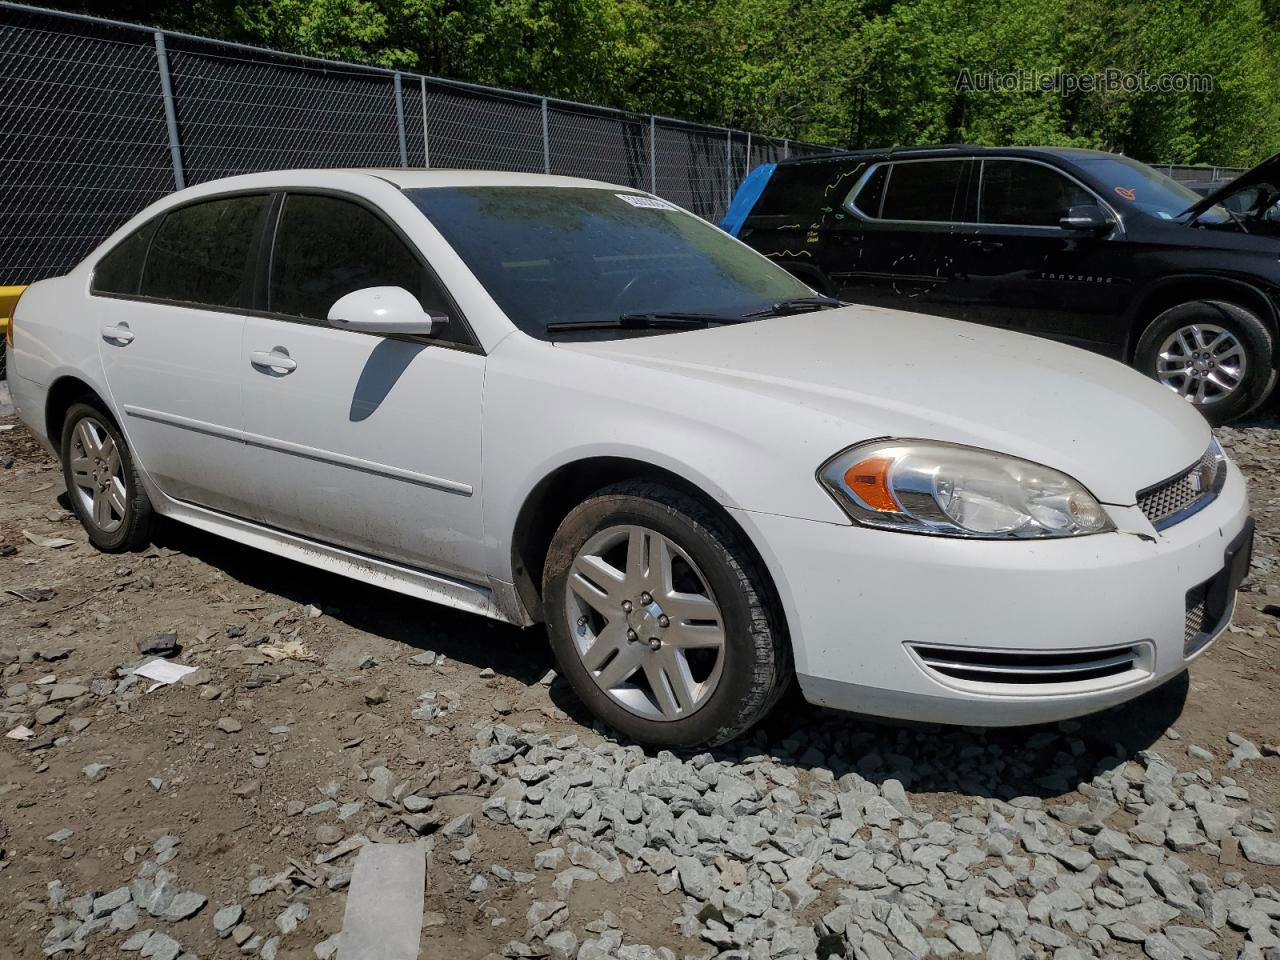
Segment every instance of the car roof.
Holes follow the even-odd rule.
[[[941,145],[903,146],[845,151],[812,157],[789,159],[778,162],[778,166],[784,167],[869,159],[944,157],[951,155],[974,156],[1003,156],[1037,158],[1048,156],[1053,156],[1068,160],[1076,160],[1091,157],[1108,157],[1117,155],[1106,151],[1072,147],[1044,147],[1022,146],[996,147],[960,144],[943,144]]]
[[[525,173],[491,170],[433,169],[409,168],[356,168],[347,172],[366,174],[382,178],[404,189],[442,187],[487,186],[505,186],[635,189],[605,182],[582,178],[536,173]]]
[[[399,167],[369,168],[336,168],[270,171],[273,180],[287,180],[291,174],[306,174],[310,176],[323,173],[367,175],[389,182],[402,189],[447,187],[504,186],[629,189],[636,189],[582,178],[534,173],[523,173],[493,170],[404,168]]]

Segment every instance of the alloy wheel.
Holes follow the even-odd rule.
[[[120,453],[114,441],[102,423],[91,417],[84,417],[76,425],[72,434],[70,449],[70,472],[73,484],[73,494],[79,501],[83,514],[101,533],[113,533],[125,522],[128,499]]]
[[[690,716],[712,696],[720,680],[725,657],[725,628],[720,608],[704,575],[680,545],[653,529],[637,525],[617,525],[594,534],[579,551],[568,573],[565,610],[577,654],[596,685],[619,706],[644,719],[673,722]]]
[[[1236,391],[1246,379],[1247,361],[1244,347],[1234,334],[1223,327],[1211,324],[1191,324],[1178,329],[1163,342],[1157,357],[1157,379],[1192,404],[1205,405],[1221,401]]]

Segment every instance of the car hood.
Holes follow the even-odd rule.
[[[1184,216],[1189,217],[1188,222],[1192,221],[1215,205],[1220,204],[1238,192],[1261,183],[1277,183],[1280,179],[1280,152],[1264,161],[1217,189],[1210,192],[1185,212]]]
[[[561,343],[562,348],[708,381],[792,406],[798,429],[830,434],[830,455],[851,444],[879,437],[923,438],[965,444],[1018,456],[1069,473],[1105,503],[1134,505],[1137,492],[1190,467],[1203,453],[1212,437],[1201,414],[1166,388],[1115,361],[1046,340],[968,323],[876,307],[854,306],[717,328],[605,341]],[[704,390],[687,414],[692,418],[749,417],[752,404],[726,394],[724,409],[708,409]]]

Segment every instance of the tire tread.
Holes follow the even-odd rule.
[[[572,561],[562,545],[562,535],[583,511],[597,506],[622,505],[628,500],[643,499],[691,525],[703,536],[736,581],[746,603],[750,621],[749,635],[753,655],[751,683],[745,695],[738,699],[733,714],[721,721],[712,735],[703,742],[707,746],[718,746],[743,734],[765,716],[787,690],[792,676],[792,651],[781,610],[762,565],[741,534],[695,498],[657,481],[631,480],[611,484],[590,495],[563,520],[554,538],[544,571],[544,597],[551,588],[552,571]]]
[[[64,478],[74,511],[84,527],[92,544],[98,549],[108,553],[128,552],[140,549],[149,543],[154,511],[135,463],[131,449],[111,414],[93,398],[86,398],[73,403],[69,408],[63,423],[60,449]],[[126,521],[118,531],[109,535],[102,535],[82,516],[78,502],[72,494],[69,461],[69,453],[72,429],[77,421],[90,414],[106,425],[114,434],[113,439],[120,453],[128,490],[130,494]]]

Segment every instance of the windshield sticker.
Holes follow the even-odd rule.
[[[679,209],[668,202],[655,197],[627,194],[616,194],[616,196],[634,207],[674,211]]]
[[[1122,187],[1118,186],[1114,188],[1114,192],[1121,197],[1132,202],[1136,200],[1136,190],[1132,188]]]

